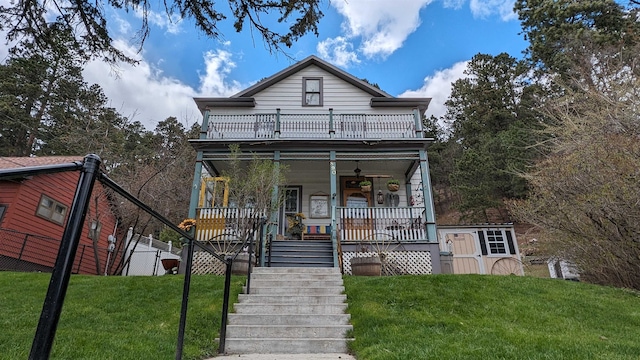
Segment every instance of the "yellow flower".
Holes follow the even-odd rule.
[[[196,225],[196,221],[197,220],[188,218],[184,220],[177,226],[181,229],[185,231],[189,231],[192,227]]]
[[[298,217],[302,219],[306,219],[305,215],[302,213],[300,212],[293,215],[296,217]]]

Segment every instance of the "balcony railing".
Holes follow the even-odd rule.
[[[298,138],[317,138],[361,139],[416,138],[416,125],[413,114],[285,114],[273,113],[271,114],[224,115],[210,115],[207,135],[208,139],[251,139]]]

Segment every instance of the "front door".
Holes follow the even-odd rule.
[[[302,186],[288,186],[283,189],[284,193],[284,200],[279,212],[279,235],[286,235],[287,230],[289,227],[288,216],[292,216],[298,213],[302,212]]]
[[[341,219],[342,239],[347,240],[365,240],[370,238],[373,233],[373,222],[371,210],[368,208],[372,206],[371,196],[371,192],[366,193],[362,192],[359,183],[366,179],[362,177],[343,177],[341,181],[342,205],[347,208],[343,210]]]
[[[482,258],[475,232],[455,230],[440,230],[441,248],[445,251],[451,251],[453,254],[453,266],[454,274],[486,274]]]
[[[371,198],[371,193],[373,192],[363,193],[361,190],[359,183],[366,179],[362,177],[358,178],[354,177],[341,177],[342,199],[342,205],[346,207],[365,208],[370,207],[372,203]]]

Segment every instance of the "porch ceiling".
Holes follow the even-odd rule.
[[[276,139],[246,141],[248,140],[219,139],[215,140],[207,139],[193,139],[189,140],[196,151],[228,151],[230,145],[235,144],[239,145],[242,151],[257,152],[290,151],[309,152],[324,152],[333,150],[337,151],[360,152],[367,152],[371,153],[382,152],[414,151],[425,150],[430,143],[433,142],[433,138],[415,138],[384,140],[377,139],[288,139],[284,140]]]
[[[355,174],[353,170],[357,167],[361,169],[360,176],[379,178],[386,184],[385,177],[394,177],[399,179],[403,179],[412,173],[417,168],[419,161],[418,157],[396,157],[392,160],[389,158],[376,158],[358,157],[359,154],[338,154],[344,156],[337,156],[336,163],[336,172],[338,177],[345,176],[354,176]],[[290,175],[297,174],[303,176],[317,176],[317,179],[322,178],[325,172],[328,180],[330,173],[328,152],[324,157],[318,158],[288,157],[287,154],[282,154],[280,162],[288,167]],[[205,154],[203,160],[206,166],[215,174],[219,174],[228,169],[228,157],[221,155],[211,157]],[[245,158],[242,162],[248,164],[249,158]],[[269,157],[265,156],[261,158],[273,159],[273,155]],[[358,163],[354,162],[358,159]]]

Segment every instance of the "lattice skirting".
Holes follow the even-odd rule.
[[[192,274],[202,275],[204,274],[225,275],[226,266],[225,264],[210,254],[204,251],[195,251],[194,255],[192,267]]]
[[[430,251],[394,251],[385,253],[386,260],[385,261],[401,273],[406,274],[419,275],[432,273],[432,261]],[[351,258],[355,257],[356,252],[343,252],[343,264],[344,274],[352,275],[350,262]],[[367,253],[358,252],[358,256],[372,256],[378,254],[373,252]],[[383,276],[384,272],[384,263],[383,266]]]

